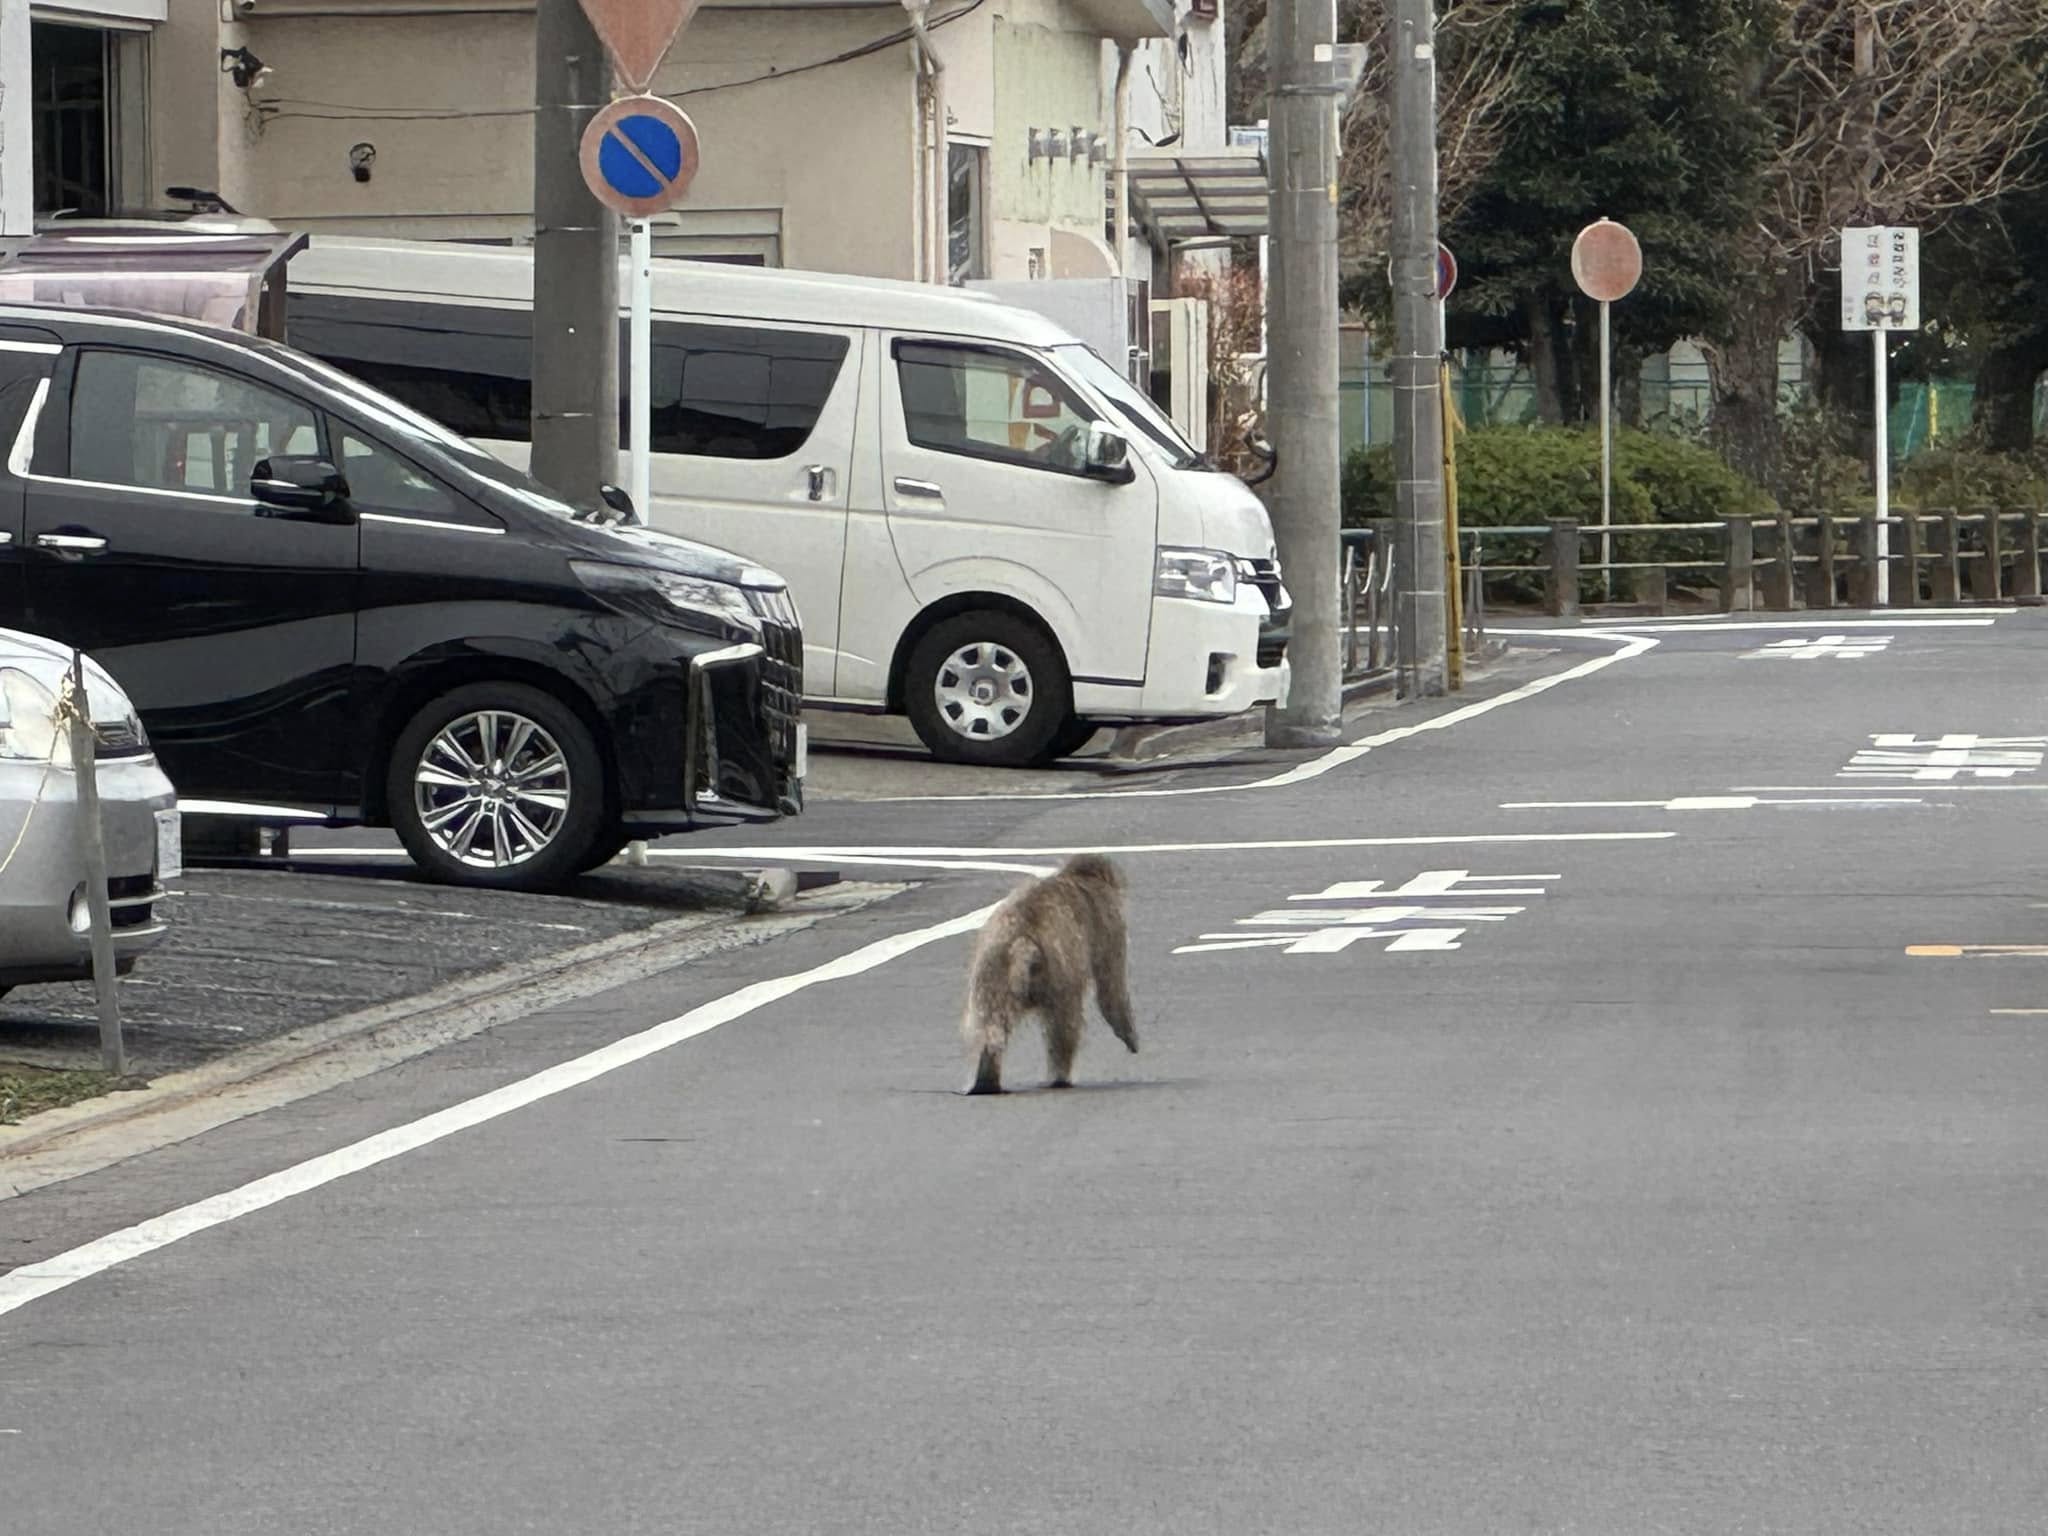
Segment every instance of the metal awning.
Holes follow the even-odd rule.
[[[0,300],[119,309],[207,324],[283,339],[285,265],[310,243],[306,235],[267,230],[229,231],[167,227],[162,224],[92,221],[88,228],[52,228],[14,246],[0,263]]]
[[[1175,6],[1171,0],[1073,0],[1073,11],[1091,28],[1101,36],[1126,41],[1173,37],[1175,30]]]
[[[1166,152],[1133,154],[1129,161],[1133,216],[1141,225],[1169,243],[1216,237],[1255,237],[1267,234],[1269,218],[1268,178],[1264,155],[1252,146],[1217,153],[1181,156]]]

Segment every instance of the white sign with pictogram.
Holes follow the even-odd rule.
[[[1973,734],[1949,734],[1924,739],[1910,733],[1873,734],[1870,747],[1859,750],[1837,777],[1925,782],[1952,782],[1962,779],[2009,780],[2019,775],[2036,773],[2048,758],[2048,736],[1990,737]]]
[[[1540,897],[1560,875],[1476,875],[1465,869],[1425,871],[1390,891],[1381,880],[1341,882],[1318,892],[1291,896],[1290,903],[1315,903],[1265,911],[1237,921],[1234,932],[1208,933],[1172,951],[1179,955],[1268,948],[1290,955],[1324,955],[1341,953],[1360,943],[1372,943],[1389,953],[1442,952],[1460,950],[1462,938],[1474,923],[1499,923],[1526,910],[1525,904],[1499,904],[1494,897]]]
[[[1920,294],[1919,230],[1901,227],[1848,228],[1842,232],[1842,326],[1845,331],[1920,330]]]

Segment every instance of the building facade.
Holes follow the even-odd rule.
[[[665,253],[930,281],[1112,275],[1120,264],[1107,230],[1121,99],[1127,149],[1164,142],[1183,155],[1224,146],[1224,29],[1215,0],[934,0],[927,13],[935,72],[918,54],[901,0],[721,0],[698,11],[653,86],[689,111],[703,139],[703,168],[684,206],[657,221],[657,248]],[[95,0],[0,0],[0,189],[13,233],[31,216],[176,207],[172,187],[213,192],[235,210],[294,228],[409,238],[522,239],[531,235],[534,74],[532,0]]]

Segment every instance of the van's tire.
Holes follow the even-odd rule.
[[[442,883],[525,890],[550,889],[584,871],[612,824],[607,819],[602,761],[591,733],[574,711],[549,694],[528,685],[508,682],[466,685],[427,703],[399,733],[387,769],[387,804],[393,828],[422,872]]]
[[[950,762],[999,767],[1033,766],[1051,761],[1063,733],[1073,728],[1071,680],[1059,649],[1036,624],[999,610],[980,610],[949,617],[928,630],[911,651],[905,681],[906,709],[914,729],[935,757]]]
[[[1055,737],[1050,749],[1050,756],[1055,759],[1068,758],[1077,754],[1093,740],[1101,729],[1094,723],[1074,718],[1065,731]]]

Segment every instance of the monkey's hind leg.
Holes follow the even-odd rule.
[[[1048,1061],[1049,1087],[1063,1089],[1072,1087],[1073,1066],[1085,1021],[1084,1002],[1078,982],[1070,996],[1064,997],[1044,1008],[1042,1014]]]
[[[1016,1005],[1006,992],[996,988],[977,996],[967,1017],[964,1033],[971,1048],[977,1051],[975,1074],[970,1085],[964,1090],[968,1095],[1002,1094],[1001,1071],[1005,1049],[1016,1022]]]

